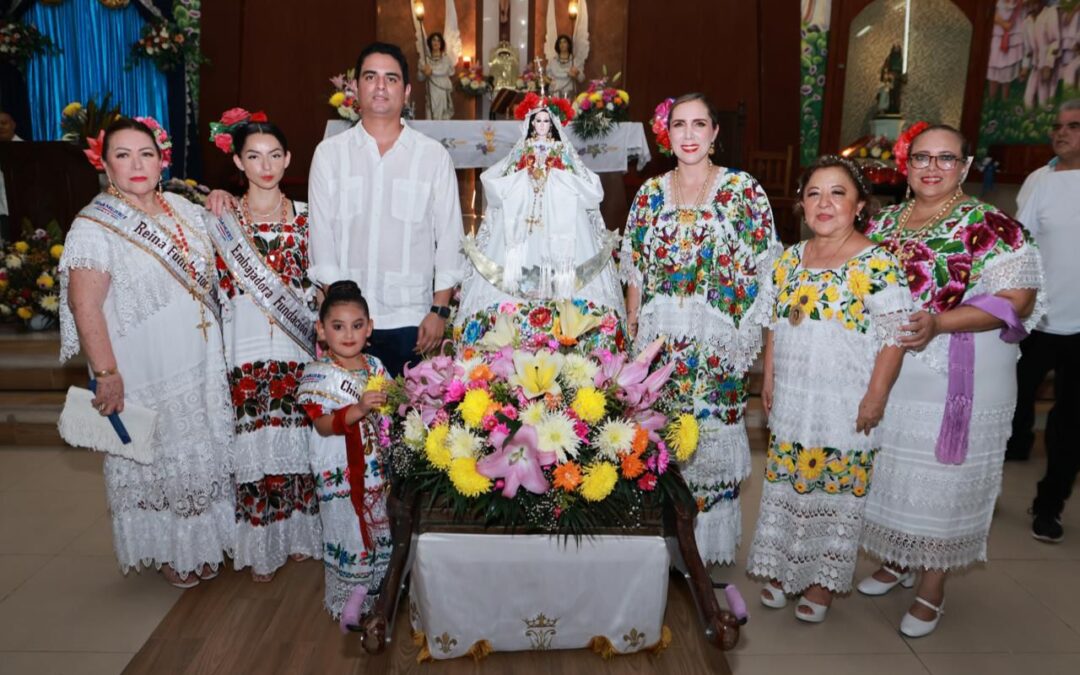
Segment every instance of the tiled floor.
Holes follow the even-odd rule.
[[[1068,539],[1057,547],[1039,543],[1030,538],[1025,510],[1042,467],[1041,459],[1024,464],[1009,464],[990,542],[991,563],[954,578],[949,586],[947,612],[937,633],[920,640],[904,640],[896,630],[913,592],[904,590],[876,600],[855,595],[837,600],[825,624],[813,626],[796,621],[791,609],[767,610],[755,601],[757,587],[745,578],[742,566],[720,571],[717,577],[738,582],[749,602],[753,617],[738,648],[727,657],[736,675],[798,671],[799,675],[861,673],[879,675],[1036,673],[1043,675],[1080,673],[1080,507],[1075,499],[1064,516]],[[78,450],[0,448],[0,672],[5,675],[77,673],[81,675],[119,673],[181,594],[152,573],[120,575],[112,552],[99,455]],[[759,498],[762,454],[755,452],[755,472],[744,492],[744,543],[751,535]],[[868,560],[860,566],[860,576],[874,568]]]

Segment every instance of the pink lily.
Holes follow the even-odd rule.
[[[659,430],[663,429],[667,422],[667,417],[663,414],[657,411],[649,409],[641,411],[634,417],[634,421],[643,429],[647,432],[650,440],[657,444],[662,443],[662,439],[659,434]]]
[[[425,424],[430,425],[439,409],[443,407],[445,395],[452,379],[462,374],[459,367],[456,367],[452,358],[448,356],[438,356],[421,362],[413,367],[405,366],[404,371],[403,384],[409,403],[399,406],[399,415],[404,416],[410,407],[418,409]]]
[[[502,379],[507,380],[514,374],[515,370],[513,359],[513,347],[507,346],[494,353],[490,360],[489,367],[494,374]]]
[[[616,395],[633,410],[648,408],[658,399],[662,389],[669,379],[677,364],[673,361],[666,364],[658,370],[651,373],[640,383],[627,383],[622,391]]]
[[[477,464],[477,472],[491,479],[504,478],[505,482],[502,492],[503,496],[513,500],[520,486],[535,494],[543,494],[549,490],[550,485],[544,475],[541,467],[555,462],[555,452],[542,452],[537,449],[538,438],[535,428],[529,425],[523,425],[510,437],[497,428],[489,438],[496,452],[481,459]]]

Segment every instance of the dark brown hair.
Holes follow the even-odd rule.
[[[842,168],[856,187],[857,195],[857,200],[865,202],[865,206],[857,216],[855,224],[856,228],[861,231],[867,222],[878,210],[878,204],[872,193],[869,185],[861,170],[852,160],[836,155],[822,155],[805,169],[799,179],[796,193],[799,198],[793,208],[794,213],[801,222],[805,222],[805,214],[802,202],[804,188],[817,171],[828,168]]]
[[[931,131],[946,131],[952,133],[959,139],[961,147],[961,153],[962,159],[966,159],[971,156],[970,144],[964,135],[956,128],[946,124],[935,124],[928,127],[912,138],[911,145],[914,145],[915,139],[924,134]]]
[[[700,101],[704,104],[706,108],[713,127],[718,126],[719,117],[717,109],[704,93],[697,92],[691,92],[680,96],[675,99],[669,109],[667,122],[670,127],[671,116],[675,108],[682,104],[694,101]]]
[[[137,120],[130,118],[121,116],[108,125],[105,130],[104,139],[102,145],[102,161],[108,155],[108,151],[111,139],[118,132],[124,130],[135,130],[143,133],[151,140],[151,144],[154,149],[156,154],[160,157],[161,151],[157,144],[155,136],[152,130],[145,124]]]

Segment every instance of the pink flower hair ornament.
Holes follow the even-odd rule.
[[[210,139],[219,150],[226,154],[234,154],[233,133],[239,126],[250,123],[268,122],[268,116],[262,111],[252,113],[243,108],[235,107],[224,112],[218,122],[210,122]]]
[[[670,112],[675,100],[673,97],[667,97],[660,104],[656,106],[653,116],[650,121],[652,130],[656,137],[656,142],[659,149],[662,154],[669,157],[673,155],[668,128],[668,123]]]
[[[162,158],[162,169],[167,168],[171,162],[171,155],[172,143],[168,134],[155,118],[147,116],[132,118],[148,127],[151,131],[153,138]],[[105,167],[102,159],[105,134],[105,130],[101,130],[96,138],[86,137],[88,148],[83,151],[91,165],[98,171],[104,171]]]
[[[908,159],[910,151],[910,147],[914,139],[931,125],[925,121],[918,121],[902,132],[893,147],[893,156],[897,166],[897,170],[903,175],[908,175]]]

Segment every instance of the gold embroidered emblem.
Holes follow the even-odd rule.
[[[453,647],[457,645],[457,640],[449,636],[449,635],[446,631],[441,635],[436,637],[435,641],[438,646],[441,653],[445,654],[449,654]]]
[[[522,619],[527,628],[524,634],[529,638],[532,650],[549,650],[551,647],[551,642],[557,633],[557,626],[558,618],[550,619],[541,613],[530,619]]]
[[[632,628],[628,634],[624,634],[623,638],[624,642],[628,643],[628,647],[632,649],[637,649],[646,641],[646,634],[643,632],[639,632],[637,628]]]

